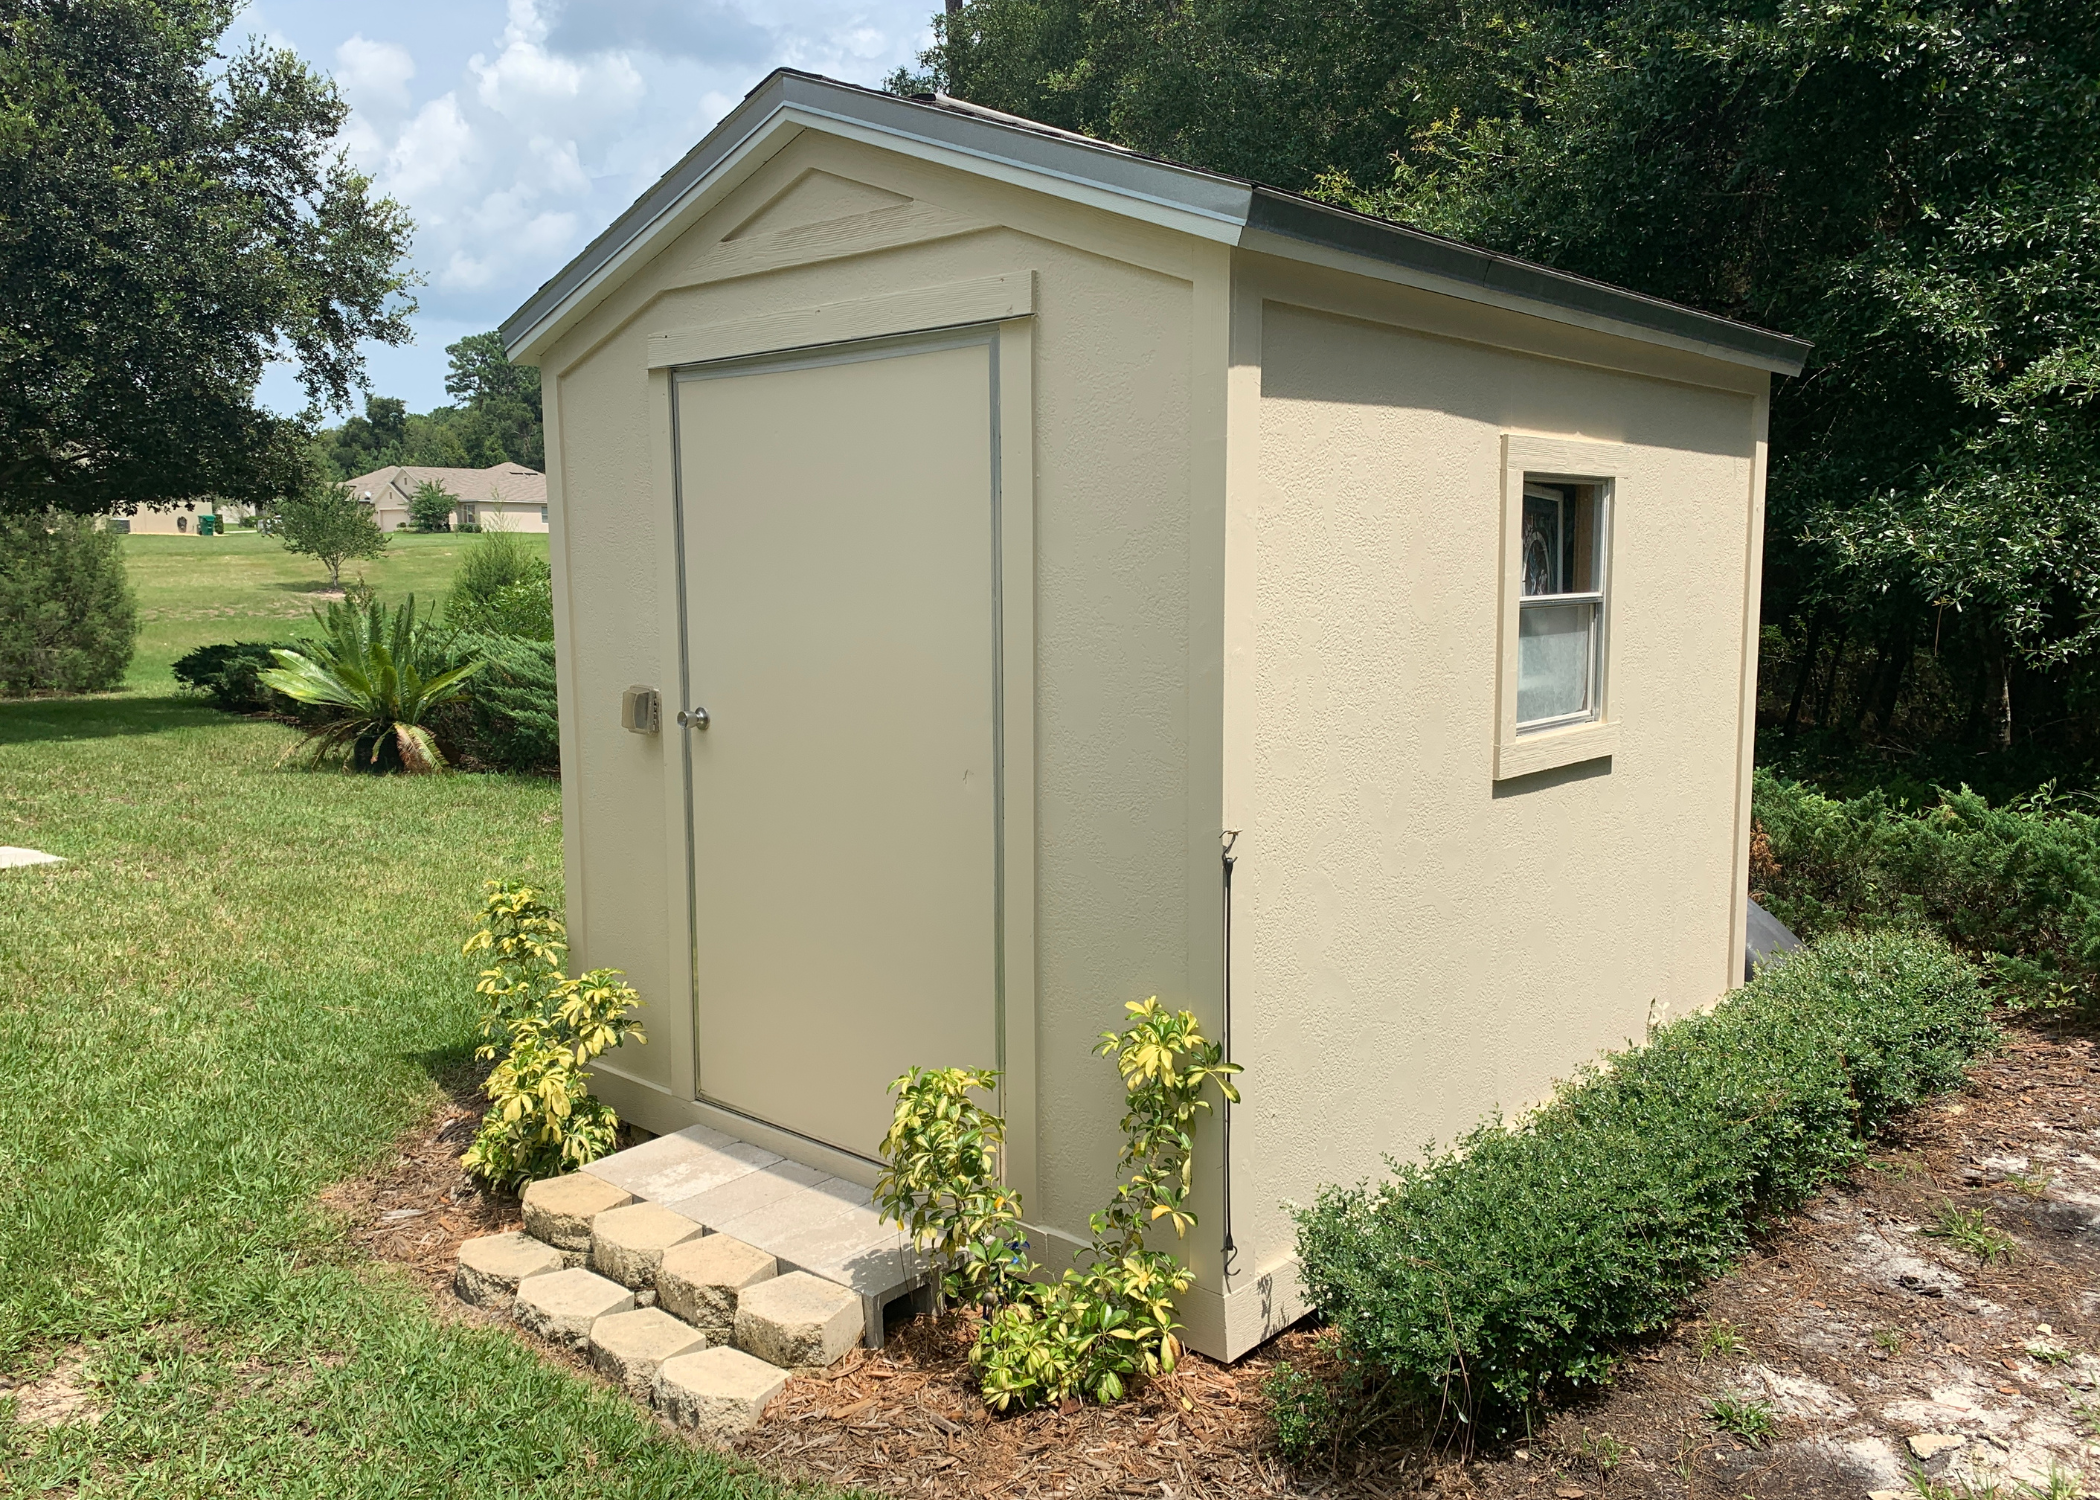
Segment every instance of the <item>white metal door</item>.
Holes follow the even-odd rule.
[[[820,355],[739,361],[682,372],[675,384],[688,707],[705,707],[708,728],[682,730],[690,787],[697,1071],[701,1097],[863,1156],[873,1156],[890,1114],[884,1087],[910,1065],[996,1066],[999,896],[995,342],[991,334],[865,344]]]

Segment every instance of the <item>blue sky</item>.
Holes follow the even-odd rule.
[[[342,142],[353,160],[408,209],[418,225],[411,261],[422,278],[414,346],[368,350],[373,389],[423,411],[444,401],[445,345],[464,334],[492,328],[682,154],[769,70],[784,64],[874,85],[928,44],[934,0],[400,0],[253,0],[228,39],[255,33],[294,48],[312,66],[333,75],[353,110]],[[260,392],[266,405],[290,413],[304,401],[288,370],[272,369]]]

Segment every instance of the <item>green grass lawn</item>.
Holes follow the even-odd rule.
[[[327,1185],[372,1168],[436,1100],[435,1077],[468,1057],[475,1037],[469,979],[456,950],[490,876],[560,882],[560,802],[554,782],[489,776],[377,779],[298,769],[287,728],[226,717],[164,692],[0,703],[0,842],[48,849],[68,863],[0,872],[0,1377],[33,1380],[61,1359],[82,1358],[100,1420],[37,1428],[16,1421],[17,1400],[0,1393],[0,1494],[103,1496],[773,1496],[774,1485],[672,1437],[631,1403],[563,1370],[502,1329],[443,1320],[405,1273],[359,1255],[316,1200]],[[284,618],[272,589],[304,568],[264,539],[133,538],[140,594],[152,614],[142,655],[164,665],[179,645],[241,633],[223,625]],[[448,539],[416,539],[388,564],[442,579]]]
[[[227,536],[135,535],[124,537],[125,560],[140,607],[142,634],[125,685],[128,690],[167,690],[175,685],[168,668],[175,659],[199,645],[238,640],[281,641],[308,621],[327,584],[327,572],[315,559],[286,552],[280,539],[237,530]],[[462,552],[476,540],[472,535],[394,533],[380,558],[345,564],[344,578],[361,577],[391,603],[411,594],[433,606],[441,605]],[[544,535],[527,534],[526,541],[544,551],[548,541]]]

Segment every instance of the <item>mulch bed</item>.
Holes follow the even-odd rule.
[[[1906,1118],[1855,1180],[1823,1192],[1698,1300],[1671,1335],[1630,1353],[1611,1386],[1557,1412],[1526,1441],[1467,1454],[1446,1434],[1392,1428],[1294,1469],[1275,1454],[1260,1385],[1279,1361],[1320,1369],[1325,1335],[1300,1326],[1229,1367],[1197,1356],[1121,1404],[991,1417],[966,1379],[971,1314],[895,1326],[883,1351],[859,1351],[828,1371],[797,1376],[737,1452],[774,1473],[902,1496],[1380,1496],[1424,1491],[1482,1497],[1858,1500],[1874,1490],[1910,1490],[1909,1436],[1938,1429],[1968,1440],[1922,1466],[1934,1483],[1985,1485],[1993,1475],[2076,1472],[2096,1455],[2087,1440],[2100,1407],[2100,1055],[2078,1030],[2030,1018],[2010,1027],[2006,1050],[1978,1065],[1967,1091]],[[357,1242],[378,1258],[407,1264],[449,1310],[468,1312],[448,1291],[459,1240],[516,1226],[516,1200],[482,1194],[456,1165],[478,1107],[469,1087],[403,1141],[395,1169],[331,1194]],[[1988,1262],[1928,1233],[1950,1209],[1976,1209],[2017,1243],[2010,1258]],[[1706,1408],[1721,1393],[1765,1402],[1779,1421],[1775,1437],[1752,1445],[1715,1430]],[[2038,1360],[2029,1345],[2065,1352]]]

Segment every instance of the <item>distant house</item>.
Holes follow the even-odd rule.
[[[200,517],[216,515],[219,519],[214,529],[220,531],[253,519],[253,507],[227,501],[206,498],[154,506],[142,506],[130,515],[109,518],[107,529],[130,534],[200,534]]]
[[[409,501],[421,483],[436,482],[457,499],[453,525],[476,525],[513,531],[545,533],[548,529],[546,478],[542,473],[514,463],[501,463],[481,469],[392,465],[352,479],[346,483],[356,497],[373,506],[380,530],[389,532],[409,527]]]

